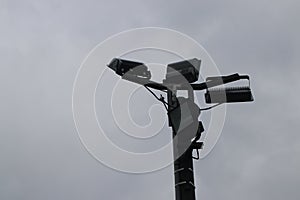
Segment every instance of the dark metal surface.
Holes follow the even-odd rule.
[[[197,105],[193,101],[193,96],[190,96],[184,100],[180,101],[176,96],[176,91],[168,91],[169,116],[170,124],[173,130],[173,138],[177,137],[177,139],[173,140],[174,168],[175,188],[175,192],[176,200],[196,200],[193,166],[193,150],[196,149],[198,154],[198,150],[202,148],[203,143],[197,142],[200,138],[201,134],[204,130],[201,122],[197,121],[200,114],[200,110]],[[183,118],[191,118],[191,122],[188,127],[180,131],[179,128],[181,121],[180,120],[182,116],[182,108],[180,108],[183,104],[187,104],[191,112]],[[181,155],[178,157],[176,156]],[[199,153],[198,156],[199,159]]]
[[[192,83],[198,80],[199,78],[199,73],[201,62],[201,60],[196,59],[198,58],[193,58],[193,59],[181,61],[180,62],[172,63],[167,65],[166,80],[165,78],[164,83],[176,83],[176,84],[184,82]]]
[[[249,87],[232,87],[228,88],[220,88],[208,90],[205,94],[205,97],[206,103],[230,103],[245,102],[249,102],[254,100],[250,89]]]

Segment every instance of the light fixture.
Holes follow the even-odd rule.
[[[126,60],[118,58],[114,58],[107,66],[117,73],[118,75],[123,76],[132,76],[140,78],[148,79],[148,81],[151,77],[151,73],[148,69],[146,65],[144,65],[144,63],[133,61]]]
[[[173,63],[167,65],[167,70],[166,77],[164,81],[165,84],[172,84],[177,83],[175,84],[188,83],[192,83],[198,80],[199,76],[199,72],[201,63],[201,60],[196,59],[198,58],[192,58],[194,59],[186,60],[182,61]],[[184,76],[184,80],[183,78]]]
[[[228,82],[228,80],[236,80],[247,79],[248,81],[248,86],[227,87],[215,87],[207,88],[207,90],[205,94],[205,97],[206,103],[234,103],[245,102],[249,102],[254,100],[251,92],[249,76],[247,75],[239,76],[237,74],[229,76],[215,77],[208,77],[206,80],[208,84],[208,85],[212,83],[216,84],[217,82],[221,83]]]

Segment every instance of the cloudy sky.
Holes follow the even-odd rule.
[[[71,200],[121,199],[127,200],[144,199],[174,199],[173,170],[171,166],[156,172],[137,175],[118,172],[103,165],[96,160],[86,151],[77,134],[72,115],[72,89],[76,74],[81,63],[93,47],[110,36],[124,30],[148,26],[170,28],[189,35],[204,46],[216,63],[223,74],[238,72],[249,74],[256,103],[228,106],[225,125],[220,140],[209,156],[195,163],[197,194],[198,199],[216,200],[220,199],[297,200],[300,195],[300,144],[299,123],[300,115],[299,94],[300,32],[299,24],[300,14],[300,2],[293,0],[282,1],[274,0],[237,1],[232,0],[188,1],[113,1],[44,1],[32,0],[26,1],[0,0],[0,24],[1,28],[0,47],[0,86],[1,90],[0,121],[0,200],[35,200],[42,199]]]

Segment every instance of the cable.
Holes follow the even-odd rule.
[[[219,103],[217,104],[216,104],[212,106],[205,108],[200,109],[200,111],[204,111],[209,110],[222,104],[224,103]]]
[[[151,90],[146,86],[144,85],[145,88],[158,100],[161,101],[161,99],[157,97],[157,95]]]
[[[161,94],[161,96],[159,99],[158,96],[156,94],[145,85],[144,86],[158,101],[162,102],[167,112],[168,117],[169,116],[169,112],[173,110],[169,110],[169,108],[174,109],[177,107],[173,108],[172,107],[174,106],[172,106],[166,102],[165,101],[163,96]],[[174,123],[173,125],[172,120],[170,120],[170,123],[174,130]],[[168,104],[168,108],[167,106]]]
[[[163,103],[164,106],[167,111],[168,111],[168,109],[167,105],[170,106],[164,99],[165,98],[161,95],[160,94],[160,98],[151,90],[146,86],[144,84],[144,86],[156,99],[162,103]]]

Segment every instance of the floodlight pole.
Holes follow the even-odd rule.
[[[185,84],[174,84],[172,81],[168,86],[164,84],[155,82],[150,80],[151,74],[143,63],[119,59],[113,59],[108,66],[110,68],[124,79],[144,86],[160,101],[163,103],[168,111],[169,121],[169,126],[172,127],[173,137],[174,176],[175,178],[175,194],[176,200],[196,200],[193,165],[193,159],[199,159],[199,150],[202,149],[202,142],[196,142],[200,139],[202,131],[204,131],[202,123],[198,121],[201,110],[194,102],[194,91],[207,90],[213,87],[222,85],[243,79],[248,79],[249,84],[249,88],[231,88],[223,90],[217,90],[210,93],[208,90],[206,94],[206,103],[218,103],[213,106],[203,109],[202,110],[207,110],[224,103],[232,103],[253,101],[253,97],[250,88],[250,79],[248,75],[233,74],[228,76],[223,76],[207,77],[206,82],[194,84],[192,83],[198,79],[199,74],[194,70],[186,71],[182,72],[186,77],[189,83],[187,88]],[[190,129],[180,132],[179,128],[181,117],[181,111],[179,112],[173,111],[178,108],[180,109],[179,97],[177,97],[177,90],[187,90],[188,94],[188,98],[184,99],[193,104],[191,109],[192,113],[186,118],[193,118],[192,126],[193,128],[196,122],[198,128],[195,134],[190,132],[195,130]],[[199,71],[200,65],[200,61],[196,59],[170,64],[168,66],[176,67],[174,69],[185,69],[197,66]],[[167,106],[162,95],[159,99],[149,88],[161,91],[167,92]],[[169,79],[174,80],[174,74],[167,71],[166,81]],[[182,142],[188,145],[187,149],[182,153]],[[197,150],[197,157],[193,157],[193,150]],[[182,135],[187,136],[182,139]],[[173,112],[176,114],[171,114]]]
[[[174,153],[174,166],[175,188],[175,194],[176,200],[194,200],[196,199],[195,190],[194,175],[193,166],[193,158],[192,154],[193,150],[193,146],[192,145],[178,158],[175,157],[178,156]],[[170,91],[170,89],[167,93],[168,103],[170,105],[169,109],[174,106],[175,107],[177,106],[176,95],[176,91]],[[173,152],[177,152],[178,147],[179,148],[177,143],[173,143]],[[176,132],[173,128],[173,139],[176,135]],[[189,97],[193,99],[193,94],[192,96],[189,90]]]

